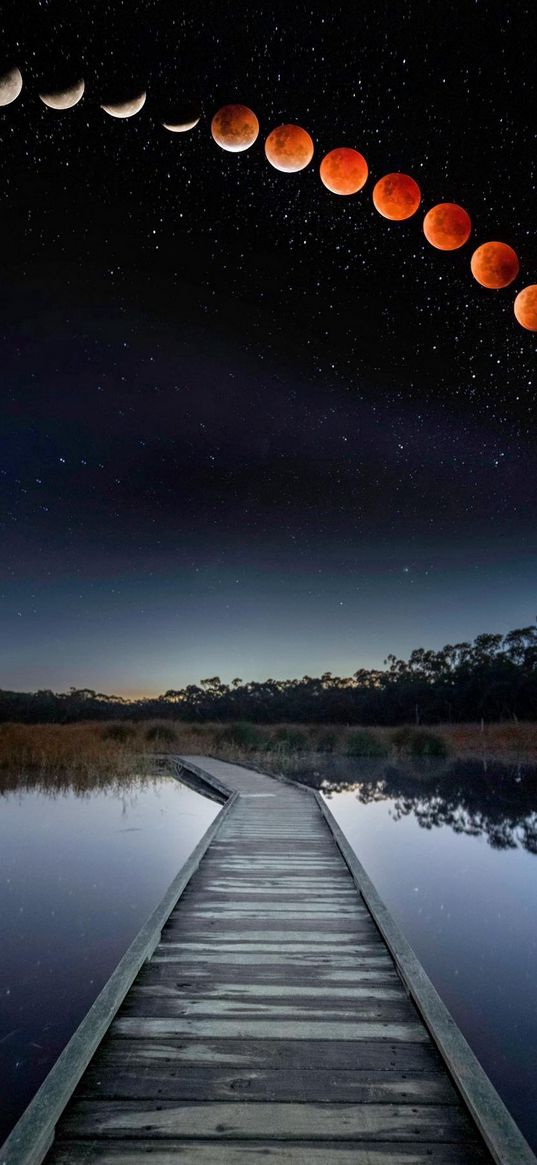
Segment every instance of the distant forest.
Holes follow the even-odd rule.
[[[532,625],[505,634],[480,634],[474,641],[448,645],[437,651],[417,648],[406,661],[389,654],[383,669],[359,669],[351,677],[339,677],[327,672],[317,678],[305,676],[301,679],[246,682],[239,678],[225,685],[217,675],[180,689],[171,689],[156,698],[130,700],[81,687],[62,694],[47,690],[28,693],[0,690],[0,722],[69,723],[81,720],[176,719],[187,721],[249,721],[261,723],[304,722],[376,725],[411,723],[428,724],[484,720],[537,720],[537,625]]]

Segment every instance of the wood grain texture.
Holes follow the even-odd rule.
[[[204,1138],[228,1139],[272,1138],[282,1140],[315,1140],[326,1141],[371,1139],[378,1138],[384,1141],[429,1140],[455,1142],[472,1140],[472,1129],[468,1118],[460,1105],[372,1104],[251,1103],[203,1102],[190,1103],[154,1102],[145,1104],[132,1101],[77,1100],[72,1103],[63,1121],[62,1136],[73,1138],[103,1136],[124,1138],[150,1136],[154,1138],[199,1136],[202,1129]]]
[[[428,1034],[421,1023],[408,1021],[358,1020],[319,1020],[311,1019],[297,1021],[275,1017],[262,1019],[245,1019],[169,1017],[148,1017],[123,1015],[111,1024],[111,1030],[114,1034],[128,1037],[187,1036],[203,1038],[254,1039],[349,1040],[376,1039],[427,1042]]]
[[[334,1165],[481,1165],[491,1159],[475,1142],[469,1145],[432,1142],[405,1144],[374,1142],[323,1144],[306,1141],[287,1144],[273,1140],[240,1142],[230,1140],[214,1142],[171,1139],[157,1144],[152,1139],[143,1141],[70,1141],[57,1144],[52,1158],[57,1165],[149,1165],[195,1165],[266,1165]]]
[[[295,1103],[370,1103],[457,1104],[456,1094],[444,1073],[437,1072],[433,1075],[372,1071],[312,1069],[308,1071],[263,1069],[237,1070],[220,1066],[195,1068],[186,1073],[164,1061],[141,1065],[132,1058],[127,1063],[125,1058],[116,1057],[113,1071],[89,1070],[79,1091],[80,1098],[97,1096],[108,1099],[161,1099],[199,1101],[238,1100]]]
[[[358,1043],[343,1041],[312,1041],[264,1039],[258,1040],[187,1039],[183,1038],[151,1039],[115,1039],[111,1032],[108,1039],[104,1041],[93,1063],[100,1072],[115,1071],[116,1063],[126,1064],[153,1065],[165,1062],[171,1071],[182,1070],[181,1065],[187,1066],[186,1076],[196,1065],[262,1068],[281,1071],[296,1069],[302,1073],[321,1068],[333,1072],[346,1071],[422,1072],[426,1073],[443,1072],[442,1060],[430,1043],[362,1041]]]

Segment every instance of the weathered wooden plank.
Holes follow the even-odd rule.
[[[224,876],[215,877],[213,872],[203,872],[198,880],[191,896],[201,893],[210,894],[216,892],[221,894],[227,891],[243,891],[249,889],[259,892],[278,889],[282,891],[297,893],[300,897],[315,890],[316,894],[338,896],[353,895],[355,900],[360,901],[352,882],[340,877],[336,878],[300,877],[291,877],[282,870],[281,874],[262,875],[251,871],[235,878]]]
[[[237,870],[241,871],[258,870],[268,871],[281,870],[282,866],[281,857],[274,856],[270,853],[262,855],[254,853],[247,856],[242,856],[238,853],[236,848],[225,855],[216,854],[216,847],[211,849],[211,853],[204,868],[211,870]],[[289,853],[286,860],[285,867],[287,871],[305,874],[309,871],[322,873],[339,872],[345,868],[338,857],[313,857],[304,856],[300,857],[293,853]]]
[[[222,885],[230,883],[246,885],[251,882],[259,885],[263,883],[301,886],[305,888],[315,886],[324,889],[334,886],[342,886],[349,889],[348,879],[337,869],[321,870],[316,866],[312,867],[287,869],[282,862],[277,865],[252,867],[251,862],[237,868],[219,866],[210,868],[202,868],[201,879]]]
[[[346,953],[360,953],[366,951],[387,953],[381,944],[358,936],[344,936],[346,941],[334,945],[333,938],[322,939],[321,935],[318,940],[301,941],[298,934],[295,942],[291,931],[288,937],[272,941],[269,935],[266,940],[231,935],[217,939],[204,938],[200,935],[195,939],[189,938],[165,941],[161,942],[156,949],[157,953],[178,949],[184,951],[192,950],[199,951],[205,950],[213,952],[224,951],[238,951],[253,952],[258,951],[287,953],[294,951],[308,953],[319,952],[327,954],[340,952],[342,950]]]
[[[309,919],[321,922],[324,920],[359,919],[364,917],[358,908],[354,907],[332,906],[320,907],[306,906],[302,909],[297,905],[272,905],[268,907],[259,908],[254,904],[233,906],[223,903],[212,907],[201,905],[186,909],[183,917],[186,922],[208,919],[231,920],[248,919],[280,919],[285,916],[289,922]]]
[[[379,940],[376,934],[364,929],[353,932],[332,932],[320,933],[317,938],[304,931],[290,929],[284,932],[278,929],[267,929],[265,938],[261,938],[261,932],[253,930],[246,931],[229,927],[218,927],[212,942],[211,932],[204,929],[191,929],[187,932],[182,932],[179,928],[165,932],[158,946],[157,953],[176,949],[187,950],[200,950],[205,948],[215,953],[226,948],[253,952],[257,949],[264,949],[268,951],[280,951],[284,955],[295,947],[307,953],[316,950],[327,955],[360,953],[365,951],[390,958],[385,947]]]
[[[379,1022],[304,1020],[299,1021],[268,1019],[194,1019],[179,1017],[162,1018],[125,1016],[115,1020],[112,1026],[113,1033],[118,1036],[145,1038],[180,1036],[208,1038],[253,1039],[351,1040],[366,1040],[379,1039],[427,1042],[429,1037],[422,1024],[414,1021]]]
[[[234,885],[220,884],[212,882],[201,887],[196,885],[196,895],[203,891],[210,897],[216,895],[224,897],[230,901],[236,902],[253,898],[262,902],[268,902],[281,899],[299,904],[315,901],[324,903],[328,902],[346,904],[350,898],[353,902],[357,901],[356,891],[351,888],[342,889],[333,887],[322,889],[306,885],[298,887],[287,884],[264,883],[250,883],[244,886],[239,883]]]
[[[247,1000],[265,1001],[270,999],[289,1002],[296,1000],[299,1005],[304,1005],[307,1000],[315,1004],[318,1000],[324,1008],[327,1004],[331,1007],[342,1001],[348,1006],[357,1001],[378,999],[396,1001],[407,1000],[399,980],[395,979],[393,985],[378,983],[376,975],[374,981],[361,985],[351,985],[344,987],[331,986],[291,985],[287,983],[273,984],[257,984],[250,981],[239,985],[225,982],[216,983],[213,987],[205,985],[199,988],[195,997],[181,985],[163,984],[159,982],[143,983],[136,981],[128,995],[132,998],[143,998],[149,996],[164,998],[172,998],[190,1001],[203,998],[207,1003],[229,999],[238,999],[243,1003]]]
[[[72,1103],[62,1123],[61,1137],[144,1137],[198,1137],[202,1129],[204,1138],[237,1139],[259,1138],[281,1140],[305,1139],[325,1141],[372,1139],[377,1137],[386,1142],[429,1140],[455,1142],[476,1140],[470,1121],[459,1105],[323,1104],[239,1103],[151,1103],[79,1100]]]
[[[251,965],[261,967],[268,964],[283,966],[301,966],[311,974],[311,968],[328,966],[337,969],[357,967],[364,967],[368,968],[390,966],[392,961],[385,952],[367,955],[344,955],[316,953],[309,954],[300,952],[287,954],[283,952],[263,953],[206,951],[198,954],[177,950],[170,953],[159,952],[152,957],[155,963],[173,963],[185,968],[192,964],[225,966],[231,964],[242,966]]]
[[[343,1143],[328,1145],[307,1141],[290,1144],[263,1141],[235,1142],[179,1141],[174,1139],[156,1144],[154,1140],[64,1142],[56,1146],[51,1157],[52,1165],[147,1165],[148,1160],[154,1165],[195,1165],[262,1165],[265,1161],[272,1165],[480,1165],[490,1159],[476,1143],[471,1145],[440,1143],[402,1144],[373,1142]]]
[[[136,993],[130,992],[122,1007],[121,1016],[172,1018],[213,1018],[216,1023],[225,1019],[240,1021],[245,1019],[274,1021],[277,1025],[283,1020],[322,1022],[379,1022],[412,1022],[414,1015],[412,1007],[403,993],[394,999],[386,999],[380,994],[361,1000],[359,1008],[354,1000],[333,1000],[327,992],[324,998],[286,1001],[281,999],[267,1000],[251,998],[246,1000],[206,998],[192,999],[151,992],[142,993],[142,989]]]
[[[186,918],[182,924],[179,912],[174,912],[169,921],[163,929],[163,937],[170,935],[179,930],[183,934],[187,935],[189,931],[204,934],[233,933],[245,935],[258,933],[262,924],[265,935],[282,932],[282,921],[277,919],[268,919],[264,914],[257,918],[241,918],[233,920],[218,918],[212,920],[201,920],[203,925],[194,924],[188,925]],[[343,919],[337,917],[324,920],[305,919],[294,920],[292,929],[297,938],[301,934],[324,936],[331,935],[335,944],[339,941],[338,936],[349,935],[368,935],[368,941],[375,942],[386,951],[386,946],[373,922],[366,916],[358,918],[347,917]]]
[[[164,1063],[169,1072],[181,1072],[196,1065],[245,1067],[284,1070],[296,1069],[305,1074],[318,1067],[335,1073],[341,1070],[356,1070],[406,1073],[443,1071],[443,1065],[438,1053],[429,1041],[418,1042],[365,1040],[359,1041],[280,1040],[268,1038],[260,1040],[149,1038],[116,1039],[112,1031],[97,1053],[95,1067],[104,1072],[133,1063],[138,1065]]]
[[[225,969],[202,964],[175,964],[172,960],[156,963],[153,959],[140,973],[138,980],[140,984],[177,981],[182,983],[189,982],[194,990],[217,990],[223,981],[239,993],[251,985],[252,989],[284,985],[291,988],[308,984],[343,986],[352,987],[367,983],[381,984],[400,983],[398,976],[389,962],[369,968],[360,965],[341,970],[334,970],[329,965],[318,966],[305,975],[303,965],[286,964],[280,972],[277,964],[268,964],[258,967],[250,963],[244,966],[229,963]]]
[[[89,1068],[77,1093],[78,1099],[91,1098],[114,1100],[182,1100],[201,1101],[238,1100],[295,1103],[319,1103],[457,1104],[457,1097],[445,1073],[437,1072],[433,1075],[385,1072],[314,1069],[309,1071],[262,1069],[239,1071],[228,1068],[197,1067],[188,1071],[170,1071],[170,1064],[161,1061],[141,1065],[131,1057],[129,1062],[116,1058],[105,1073],[100,1068]]]
[[[218,916],[240,913],[269,917],[273,914],[296,914],[308,917],[315,915],[324,916],[353,917],[367,920],[367,911],[351,896],[342,896],[329,895],[312,898],[310,894],[299,896],[294,892],[283,896],[272,889],[268,894],[259,892],[246,895],[240,891],[232,897],[227,892],[220,897],[202,899],[197,897],[185,902],[182,914],[186,921],[190,916],[210,913],[214,913]]]

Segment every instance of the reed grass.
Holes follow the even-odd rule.
[[[264,758],[282,762],[292,753],[326,751],[341,755],[357,755],[357,734],[379,743],[377,755],[398,756],[397,741],[402,731],[381,727],[369,730],[333,725],[242,725],[237,732],[237,726],[217,724],[194,724],[168,720],[136,723],[116,722],[84,722],[71,725],[28,725],[13,723],[0,725],[0,788],[3,774],[44,776],[51,774],[95,779],[155,772],[154,754],[209,754],[241,762],[255,761],[262,767]],[[449,755],[461,757],[487,757],[491,759],[537,762],[537,723],[506,723],[481,726],[477,724],[435,726],[430,735],[441,741]],[[411,728],[404,728],[404,736],[413,736]],[[441,746],[436,754],[444,754]]]

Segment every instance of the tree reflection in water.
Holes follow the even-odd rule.
[[[391,815],[395,821],[412,815],[424,830],[447,825],[455,832],[473,836],[484,836],[493,848],[503,850],[521,847],[537,855],[537,766],[465,759],[437,762],[392,762],[385,760],[365,760],[318,756],[298,757],[289,775],[319,790],[329,798],[334,793],[354,791],[361,804],[392,801]]]

